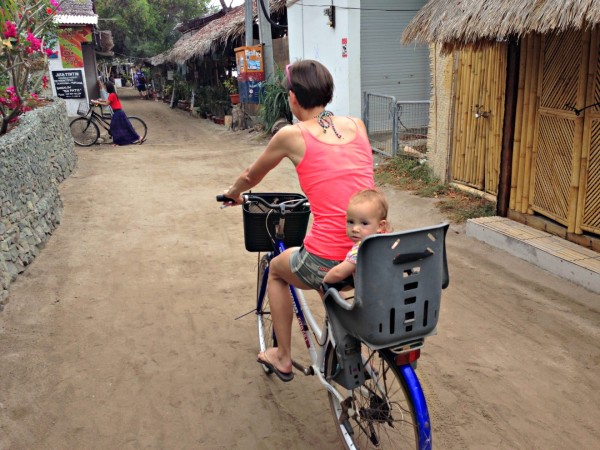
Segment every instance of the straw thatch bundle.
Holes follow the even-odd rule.
[[[173,48],[167,51],[155,56],[150,59],[151,64],[156,65],[168,63],[173,63],[182,64],[186,61],[194,57],[201,57],[214,52],[218,49],[224,47],[230,42],[244,35],[245,31],[245,8],[243,4],[226,12],[226,14],[210,22],[191,35],[184,36],[176,42]],[[285,0],[270,0],[270,13],[281,14],[285,7]],[[254,18],[256,18],[256,2],[253,6]]]
[[[442,43],[446,50],[477,44],[486,41],[506,40],[511,37],[517,37],[530,33],[545,33],[565,31],[571,29],[584,29],[600,24],[600,0],[433,0],[429,0],[409,24],[402,36],[403,43],[416,42]]]

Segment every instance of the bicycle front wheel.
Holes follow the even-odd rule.
[[[127,118],[129,119],[129,120],[136,132],[140,137],[141,141],[146,139],[147,130],[147,126],[145,122],[141,119],[137,117],[133,116]]]
[[[80,146],[90,146],[96,143],[100,135],[100,131],[97,125],[89,119],[82,117],[73,120],[70,124],[70,130],[75,143]]]
[[[266,282],[263,288],[263,281],[268,274],[267,271],[270,260],[268,255],[263,255],[259,263],[257,279],[257,318],[259,345],[260,351],[264,351],[270,347],[276,347],[276,342],[274,337],[273,326],[271,316],[269,300],[266,290]],[[273,372],[267,367],[263,365],[262,366],[266,374],[270,374]],[[260,302],[261,290],[261,286],[264,291],[264,295],[262,298],[262,302]]]
[[[392,354],[388,351],[375,351],[363,344],[362,349],[363,360],[365,360],[365,370],[368,374],[364,386],[349,390],[339,387],[339,392],[347,393],[346,398],[342,403],[334,394],[328,393],[331,409],[337,429],[346,449],[382,449],[419,448],[418,426],[415,415],[415,408],[404,378],[396,365]],[[338,369],[336,352],[331,346],[326,355],[325,375],[330,382]]]

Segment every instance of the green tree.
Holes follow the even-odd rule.
[[[112,31],[114,45],[113,51],[118,54],[127,56],[144,57],[153,56],[170,48],[178,38],[180,34],[174,28],[180,23],[200,16],[210,11],[209,0],[103,0],[95,3],[99,17],[99,28]]]

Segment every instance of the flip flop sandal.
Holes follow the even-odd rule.
[[[261,352],[263,353],[265,359],[257,358],[257,362],[268,368],[270,370],[283,382],[289,382],[293,380],[294,376],[294,372],[283,372],[279,370],[269,361],[267,356],[265,352]]]

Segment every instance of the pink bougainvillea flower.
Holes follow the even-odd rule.
[[[17,30],[15,22],[7,21],[5,23],[5,27],[4,36],[6,39],[11,38],[16,38],[17,36]]]
[[[45,74],[42,78],[42,85],[43,89],[46,89],[48,86],[48,81],[49,81],[47,76]]]
[[[50,0],[50,4],[57,10],[55,11],[61,11],[61,9],[59,5],[60,4],[59,1],[55,0]]]
[[[34,36],[29,30],[27,34],[26,40],[30,42],[30,46],[29,48],[34,51],[37,51],[41,49],[41,45],[42,41]]]

